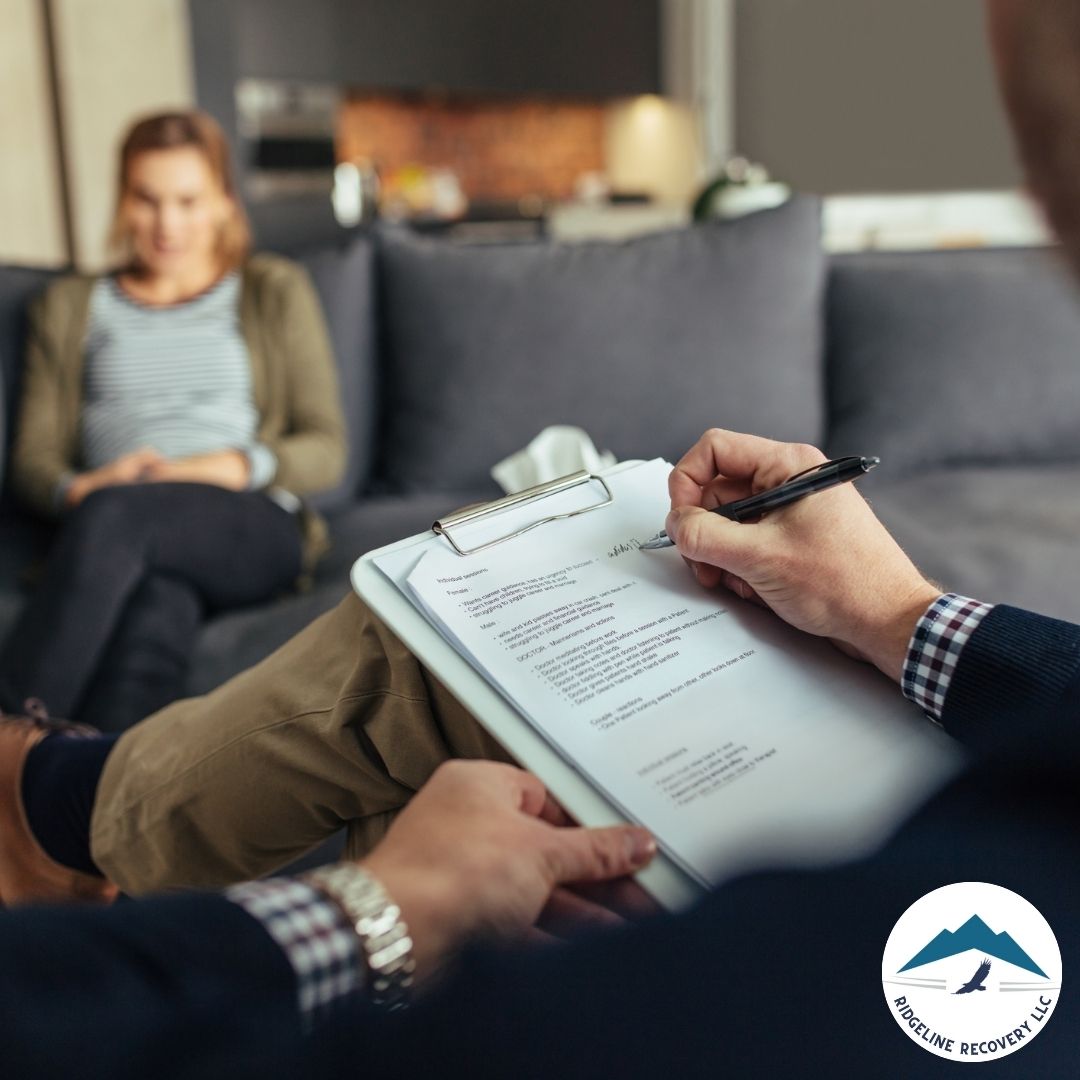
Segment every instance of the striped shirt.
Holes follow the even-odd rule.
[[[105,276],[93,287],[85,345],[84,394],[81,421],[81,455],[83,469],[95,469],[139,448],[151,447],[171,459],[235,448],[246,453],[251,461],[251,489],[266,487],[276,472],[276,460],[271,450],[256,441],[259,418],[253,399],[250,357],[241,332],[238,313],[240,276],[232,272],[203,294],[185,303],[164,307],[144,306],[126,295],[113,277]]]

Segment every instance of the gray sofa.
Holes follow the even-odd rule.
[[[350,465],[341,486],[315,500],[329,519],[334,544],[311,591],[208,620],[190,670],[189,691],[201,693],[264,656],[345,595],[351,561],[364,551],[422,529],[448,509],[498,493],[487,469],[551,423],[577,423],[620,458],[679,456],[710,424],[820,444],[830,453],[879,454],[884,465],[861,483],[876,509],[925,572],[952,589],[1080,621],[1080,307],[1053,252],[1016,250],[826,256],[820,248],[817,201],[802,197],[774,211],[615,244],[466,246],[390,229],[359,237],[348,248],[302,255],[324,303],[337,355],[351,444]],[[0,637],[23,601],[20,570],[47,543],[48,529],[26,518],[7,494],[0,505]],[[49,279],[43,271],[0,267],[0,355],[8,430],[18,382],[26,301]]]

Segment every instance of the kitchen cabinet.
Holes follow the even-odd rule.
[[[659,0],[225,0],[216,0],[214,17],[220,24],[223,8],[230,8],[237,76],[333,82],[372,91],[436,91],[488,95],[546,95],[604,98],[659,91],[660,20]],[[206,0],[190,0],[195,16]]]
[[[239,76],[291,80],[329,82],[340,82],[340,60],[345,51],[341,36],[344,9],[355,6],[342,0],[225,0],[233,6],[236,60]],[[364,0],[357,0],[356,6],[364,6]]]
[[[343,54],[340,60],[341,77],[351,85],[367,89],[443,89],[449,92],[506,95],[544,94],[599,98],[659,92],[659,0],[452,0],[345,0],[341,9]]]

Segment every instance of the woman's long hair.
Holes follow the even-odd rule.
[[[230,200],[232,212],[220,231],[216,253],[223,271],[235,269],[245,261],[251,246],[251,233],[246,215],[237,196],[227,140],[221,128],[213,118],[202,111],[191,110],[152,115],[136,122],[125,136],[120,150],[115,211],[109,237],[110,247],[122,261],[129,261],[131,257],[130,239],[123,218],[123,202],[128,189],[130,163],[138,154],[148,151],[193,147],[202,153],[214,177]]]

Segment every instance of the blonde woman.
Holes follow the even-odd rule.
[[[192,642],[206,612],[251,604],[289,587],[320,552],[321,523],[303,508],[301,496],[333,485],[343,468],[345,445],[331,350],[318,301],[302,269],[277,256],[249,255],[249,229],[234,189],[226,142],[218,124],[201,112],[154,115],[134,125],[121,146],[113,239],[121,258],[114,273],[63,278],[34,306],[11,469],[14,489],[28,507],[60,524],[45,573],[0,656],[0,709],[19,710],[29,698],[40,699],[51,712],[119,731],[180,695]]]

